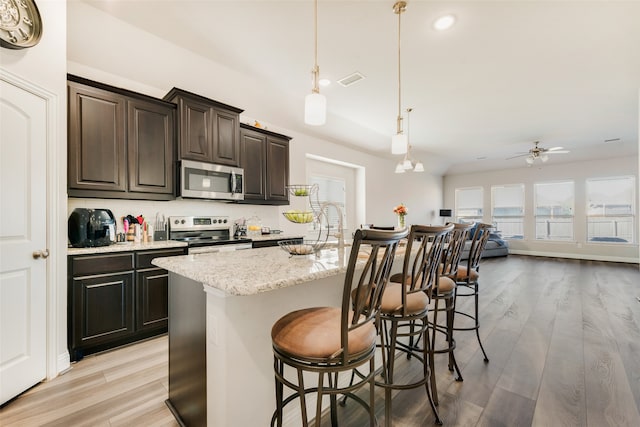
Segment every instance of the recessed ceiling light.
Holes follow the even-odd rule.
[[[443,31],[448,29],[452,27],[455,23],[456,19],[454,15],[445,15],[440,17],[434,21],[433,25],[436,30]]]
[[[331,84],[331,81],[329,79],[324,78],[320,79],[319,82],[318,82],[320,86],[324,86],[325,87]]]
[[[485,160],[488,158],[485,156],[480,156],[482,157],[478,157],[475,159],[480,160]]]

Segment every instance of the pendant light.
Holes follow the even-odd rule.
[[[407,153],[408,147],[408,141],[407,137],[403,132],[401,108],[401,15],[406,9],[406,1],[397,1],[393,7],[394,13],[398,15],[398,105],[397,128],[397,133],[392,137],[391,150],[392,154],[403,154]]]
[[[412,108],[407,108],[407,151],[404,157],[404,159],[397,164],[395,169],[395,173],[403,173],[408,170],[412,170],[415,172],[424,172],[424,164],[420,161],[414,161],[411,157],[410,153],[411,149],[411,145],[409,141],[410,131],[410,113],[412,112]]]
[[[312,92],[305,97],[305,116],[304,120],[306,124],[317,126],[326,124],[326,97],[319,93],[319,69],[317,57],[318,55],[318,39],[317,22],[318,0],[314,0],[314,66],[312,70],[313,82]]]

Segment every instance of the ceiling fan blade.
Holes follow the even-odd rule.
[[[550,151],[555,151],[562,150],[565,148],[558,146],[554,147],[553,147],[546,150],[547,151],[552,152]]]
[[[571,152],[567,150],[557,150],[555,151],[549,151],[545,154],[566,154]]]
[[[505,159],[506,160],[508,160],[522,157],[527,156],[531,155],[529,154],[531,153],[522,153],[524,154],[520,154],[513,156],[510,157]]]

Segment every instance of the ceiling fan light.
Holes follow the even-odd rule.
[[[304,120],[306,124],[317,126],[324,125],[326,122],[326,97],[319,93],[313,93],[306,95],[305,100],[305,118]]]
[[[405,170],[403,166],[403,162],[399,162],[396,166],[395,171],[395,173],[405,173]]]
[[[418,161],[415,165],[414,169],[412,170],[415,172],[424,172],[424,166],[422,162]]]
[[[547,162],[549,158],[547,154],[542,154],[540,157],[540,158],[542,161],[543,162]]]
[[[529,156],[525,158],[526,162],[526,163],[530,165],[533,164],[535,159],[534,160],[533,156]]]
[[[392,137],[391,152],[393,154],[403,154],[407,153],[408,145],[408,140],[406,135],[402,133],[398,133]]]

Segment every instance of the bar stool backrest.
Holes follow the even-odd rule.
[[[467,271],[478,270],[481,257],[489,237],[490,230],[493,226],[490,224],[478,223],[473,236],[468,258],[467,263]]]
[[[431,290],[439,274],[438,269],[446,242],[450,234],[454,228],[453,224],[443,226],[434,226],[412,225],[408,240],[403,266],[403,277],[406,278],[404,290],[402,297],[402,305],[405,311],[407,307],[406,300],[406,295],[416,292],[425,292],[430,296]],[[417,251],[413,248],[417,246]],[[410,261],[413,256],[413,262]],[[406,311],[403,315],[407,315]]]
[[[409,230],[389,231],[358,229],[355,233],[352,246],[343,289],[341,324],[341,355],[334,355],[341,358],[344,365],[348,364],[348,333],[376,319],[380,308],[382,295],[388,281],[396,251],[400,241],[408,235]],[[359,258],[365,249],[369,254],[365,262]]]
[[[457,273],[458,267],[468,236],[470,230],[476,223],[465,224],[461,223],[453,223],[454,229],[449,235],[448,243],[442,258],[443,262],[442,275],[447,276],[455,280]]]

